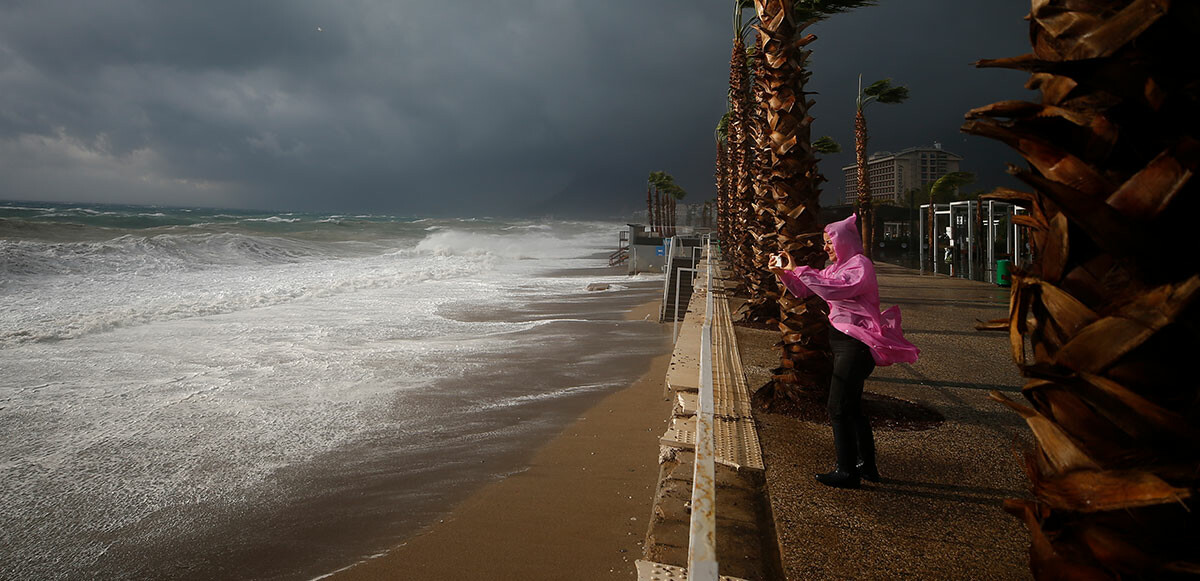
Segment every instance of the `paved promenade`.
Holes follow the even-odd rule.
[[[1030,442],[1024,420],[988,399],[988,390],[1001,390],[1018,399],[1022,381],[1010,357],[1005,333],[974,331],[974,322],[1007,316],[1008,290],[990,284],[936,276],[922,276],[912,270],[879,263],[878,269],[882,306],[901,305],[905,335],[923,351],[918,363],[878,368],[865,385],[878,411],[901,407],[899,399],[942,414],[944,421],[913,430],[892,429],[874,421],[882,483],[865,482],[860,490],[829,489],[814,482],[813,474],[831,469],[834,456],[829,425],[776,414],[756,412],[767,467],[766,479],[787,579],[1029,579],[1027,557],[1028,535],[1019,521],[1001,510],[1002,499],[1026,495],[1019,450]],[[737,335],[751,390],[767,382],[770,369],[778,365],[777,333],[739,327]]]

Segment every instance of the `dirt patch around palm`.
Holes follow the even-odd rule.
[[[921,404],[882,394],[866,392],[863,398],[864,411],[874,430],[903,431],[920,431],[932,429],[942,424],[946,418],[937,411]],[[825,425],[830,423],[827,408],[827,394],[815,392],[802,392],[794,398],[779,398],[770,402],[760,401],[759,395],[770,392],[769,384],[759,389],[755,395],[755,403],[757,407],[771,413],[776,413],[804,421]]]

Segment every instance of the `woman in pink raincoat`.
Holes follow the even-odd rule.
[[[827,225],[824,231],[825,249],[831,265],[822,270],[796,265],[793,258],[784,251],[769,267],[791,293],[800,298],[815,294],[829,303],[830,343],[833,354],[833,367],[828,406],[833,432],[837,463],[835,470],[815,476],[818,481],[830,487],[857,488],[861,477],[877,483],[880,479],[876,465],[874,439],[870,425],[862,410],[863,383],[878,364],[884,366],[899,362],[910,363],[917,361],[919,350],[904,338],[901,330],[899,308],[894,306],[880,313],[878,285],[873,264],[864,254],[854,214],[844,220]]]

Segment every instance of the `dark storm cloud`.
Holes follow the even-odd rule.
[[[1005,99],[1030,99],[1035,96],[1023,88],[1027,74],[997,69],[977,69],[970,64],[980,59],[1013,56],[1029,52],[1028,24],[1022,19],[1029,9],[1029,2],[1003,1],[922,0],[905,2],[884,0],[879,5],[832,17],[811,27],[819,39],[810,45],[813,50],[811,89],[817,92],[813,136],[830,135],[842,145],[843,153],[824,157],[820,170],[830,181],[824,185],[823,203],[841,203],[844,195],[842,167],[854,164],[854,105],[859,73],[864,85],[886,77],[910,89],[910,98],[900,105],[869,104],[865,110],[869,133],[868,153],[942,144],[944,149],[963,156],[962,169],[976,173],[978,180],[970,189],[1016,184],[1004,171],[1004,162],[1020,160],[1001,144],[959,132],[967,110]]]
[[[554,211],[586,206],[614,210],[639,208],[646,173],[657,168],[672,172],[695,199],[712,196],[713,127],[723,111],[730,35],[729,8],[676,1],[503,0],[490,2],[282,1],[177,3],[126,0],[97,2],[0,2],[0,198],[479,214],[530,210],[549,197]],[[979,57],[1023,53],[1022,6],[968,10],[949,0],[893,3],[838,17],[816,27],[813,86],[820,91],[816,132],[832,134],[849,149],[854,75],[891,76],[913,88],[911,104],[871,109],[872,149],[895,149],[940,140],[955,153],[973,154],[956,133],[963,110],[1000,98],[985,81],[965,64]],[[958,32],[973,24],[954,20],[987,9],[985,33]],[[834,155],[822,168],[833,179],[844,161]],[[980,46],[969,56],[954,44]]]

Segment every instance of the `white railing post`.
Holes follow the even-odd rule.
[[[696,415],[696,435],[688,562],[688,577],[690,581],[718,581],[718,567],[715,548],[716,541],[715,520],[715,477],[713,431],[714,427],[712,337],[713,302],[712,283],[714,263],[709,245],[707,256],[706,307],[701,336],[699,403]]]

